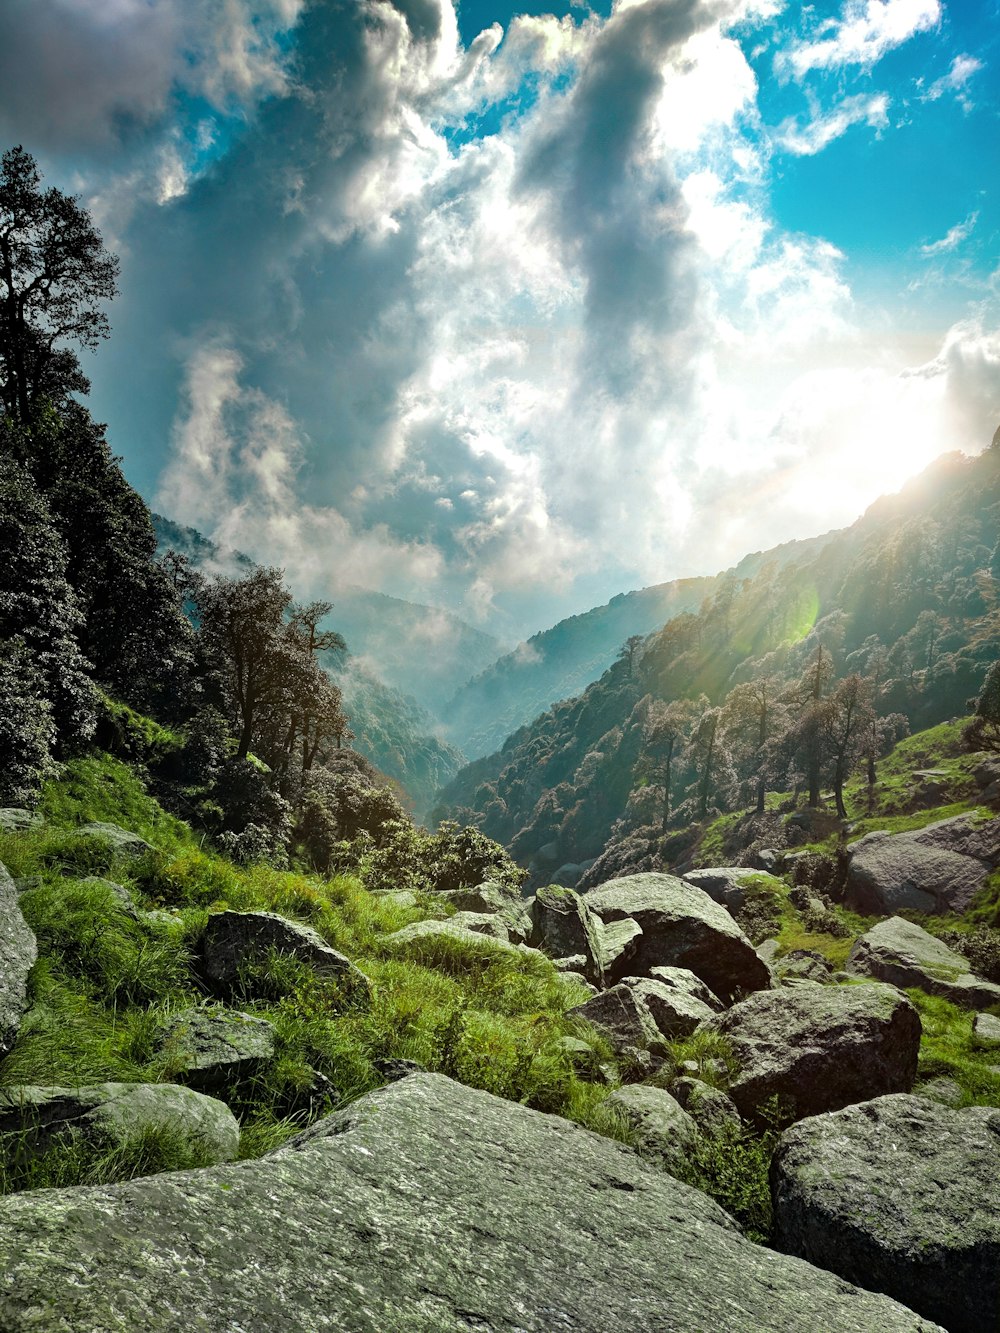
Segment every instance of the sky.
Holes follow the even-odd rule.
[[[352,584],[447,608],[510,642],[632,588],[726,568],[747,552],[842,526],[945,450],[981,451],[1000,423],[1000,0],[857,0],[796,6],[776,0],[627,0],[598,8],[539,0],[289,0],[5,0],[0,9],[0,144],[23,143],[51,183],[82,198],[123,263],[111,340],[85,359],[94,411],[131,480],[160,512],[285,570],[300,597]]]

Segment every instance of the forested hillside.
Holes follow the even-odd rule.
[[[724,575],[681,579],[621,594],[608,603],[562,621],[534,635],[460,688],[442,714],[447,736],[470,757],[477,758],[493,751],[512,733],[556,702],[574,697],[612,665],[630,639],[646,636],[679,613],[696,611]],[[767,553],[748,554],[727,576],[746,579],[755,573],[764,559],[779,564],[802,559],[825,543],[823,537],[784,544]]]
[[[538,877],[600,857],[611,842],[615,867],[670,865],[690,840],[671,835],[742,803],[763,805],[768,791],[802,788],[816,801],[819,786],[842,788],[845,774],[885,752],[898,735],[967,712],[997,654],[1000,620],[1000,442],[978,457],[947,454],[899,493],[876,502],[858,522],[783,564],[760,557],[753,576],[722,576],[697,611],[676,616],[640,643],[629,644],[621,658],[580,695],[556,705],[508,739],[500,751],[469,765],[442,794],[439,815],[470,820],[501,841]]]
[[[377,634],[396,643],[398,652],[409,642],[404,627],[428,609],[367,593],[348,593],[321,618],[322,629],[337,631],[347,647],[323,652],[323,665],[340,688],[350,725],[352,746],[379,771],[398,784],[411,811],[422,819],[432,806],[436,794],[454,775],[463,764],[463,755],[436,734],[439,726],[415,699],[379,679],[370,659],[381,660],[372,638],[378,612],[386,607],[386,620]],[[253,570],[254,562],[242,553],[222,549],[195,530],[156,514],[152,515],[160,558],[172,552],[182,556],[194,570],[208,574],[245,574]],[[475,632],[457,622],[454,642],[463,642],[461,631]]]

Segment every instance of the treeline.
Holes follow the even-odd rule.
[[[731,809],[764,807],[768,791],[792,792],[816,806],[826,791],[843,818],[845,782],[860,769],[874,791],[878,759],[906,728],[917,730],[971,710],[998,656],[1000,624],[1000,438],[979,458],[947,455],[899,495],[879,502],[859,522],[798,563],[763,562],[752,578],[723,577],[697,612],[682,613],[649,637],[631,636],[614,666],[577,698],[557,704],[509,738],[500,752],[468,766],[444,792],[438,815],[474,822],[542,876],[561,864],[590,860],[615,843],[641,850],[659,849],[668,861],[674,833]]]
[[[35,162],[22,148],[13,148],[0,163],[0,805],[32,805],[63,762],[97,745],[143,766],[160,799],[240,860],[301,861],[325,871],[361,866],[375,881],[399,867],[415,885],[447,882],[454,873],[519,877],[503,851],[476,832],[447,827],[434,836],[414,827],[383,777],[348,745],[353,738],[339,690],[320,660],[345,651],[344,639],[326,625],[330,603],[296,604],[278,569],[253,568],[237,577],[205,578],[175,551],[158,560],[150,512],[126,480],[99,426],[78,399],[89,389],[78,355],[111,333],[103,305],[115,295],[118,265],[77,200],[43,186]]]

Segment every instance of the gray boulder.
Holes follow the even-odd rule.
[[[153,1084],[106,1083],[78,1088],[18,1086],[0,1089],[0,1134],[14,1134],[21,1144],[40,1150],[59,1139],[78,1136],[100,1147],[120,1146],[149,1131],[172,1131],[182,1134],[200,1159],[209,1164],[231,1161],[238,1154],[240,1127],[229,1108],[222,1102],[185,1087],[167,1083]]]
[[[211,915],[199,943],[201,971],[207,983],[218,993],[227,995],[239,987],[248,968],[265,966],[272,955],[290,957],[306,965],[319,976],[341,982],[358,992],[370,993],[371,983],[346,957],[330,947],[316,931],[273,913],[225,911]]]
[[[645,873],[609,881],[587,892],[585,902],[606,924],[631,916],[643,930],[630,964],[637,974],[647,974],[653,966],[671,965],[687,968],[698,976],[724,1001],[738,994],[767,988],[772,984],[769,971],[727,911],[712,900],[707,893],[669,874]]]
[[[442,920],[426,920],[415,922],[385,937],[384,943],[393,951],[414,954],[418,954],[432,948],[437,941],[454,940],[481,950],[521,958],[538,953],[480,930],[474,930],[463,924],[460,913],[452,917]]]
[[[624,976],[635,972],[634,962],[643,930],[630,916],[603,923],[596,914],[592,914],[597,922],[600,947],[600,960],[606,984],[614,984]]]
[[[480,913],[469,911],[460,911],[448,919],[453,926],[477,934],[485,935],[503,942],[509,942],[510,938],[509,932],[502,916],[494,913]]]
[[[106,843],[116,858],[127,861],[139,859],[153,849],[152,845],[138,835],[125,829],[114,823],[97,821],[78,826],[73,832],[78,836],[94,838]]]
[[[778,1098],[779,1120],[784,1124],[888,1093],[910,1091],[915,1079],[921,1028],[918,1012],[897,989],[877,983],[844,987],[809,986],[755,994],[701,1026],[727,1039],[738,1067],[728,1092],[744,1119],[761,1121],[761,1108],[772,1098]]]
[[[973,1035],[974,1043],[981,1048],[988,1049],[994,1049],[1000,1047],[1000,1019],[991,1014],[982,1013],[975,1015],[973,1022]]]
[[[553,885],[538,889],[530,908],[534,929],[532,941],[553,957],[581,956],[585,961],[581,970],[590,982],[600,986],[604,979],[601,957],[600,921],[592,913],[583,898],[572,888]]]
[[[761,872],[753,868],[732,866],[687,870],[683,876],[684,881],[705,892],[714,900],[731,912],[737,911],[744,906],[746,900],[745,881],[759,876]]]
[[[668,1041],[690,1034],[706,1019],[713,1017],[713,1011],[695,996],[649,978],[628,978],[610,988],[569,1011],[598,1028],[608,1039],[617,1057],[638,1072],[649,1072],[661,1062]]]
[[[442,901],[449,903],[461,911],[480,913],[496,913],[501,917],[511,940],[517,943],[528,943],[532,929],[532,924],[527,902],[517,890],[495,881],[485,881],[474,887],[441,892],[435,896]]]
[[[821,954],[813,950],[794,950],[775,959],[771,965],[773,974],[783,985],[791,981],[806,980],[824,984],[831,982],[833,978],[833,970],[828,960]]]
[[[801,1261],[750,1243],[708,1197],[644,1163],[634,1152],[567,1123],[427,1074],[418,1074],[369,1094],[261,1160],[108,1186],[13,1196],[0,1200],[0,1326],[8,1333],[88,1333],[101,1329],[141,1329],[161,1333],[280,1330],[284,1333],[471,1333],[475,1330],[514,1333],[710,1330],[714,1333],[859,1333],[932,1333],[934,1326],[889,1298],[855,1288]]]
[[[730,1129],[739,1130],[742,1126],[742,1121],[734,1103],[724,1091],[693,1077],[684,1076],[671,1081],[669,1088],[670,1094],[688,1114],[702,1133],[714,1137]]]
[[[771,1168],[778,1245],[867,1288],[893,1295],[930,1319],[938,1320],[954,1333],[978,1333],[1000,1327],[1000,1111],[985,1107],[947,1108],[915,1096],[886,1096],[800,1123],[782,1136]]]
[[[847,970],[855,976],[869,976],[899,987],[916,988],[941,996],[958,1005],[973,1009],[1000,1003],[1000,986],[979,979],[971,973],[967,959],[915,924],[903,918],[894,917],[878,923],[855,942],[847,961]]]
[[[17,807],[0,808],[0,833],[13,833],[41,827],[43,820],[40,813]]]
[[[633,1143],[641,1156],[673,1174],[682,1169],[698,1138],[698,1130],[695,1122],[670,1093],[659,1087],[637,1084],[620,1088],[606,1099],[604,1105],[621,1113],[633,1132]]]
[[[1000,863],[1000,819],[980,820],[969,814],[927,825],[924,829],[892,835],[883,831],[869,834],[848,848],[846,902],[851,909],[870,915],[891,915],[904,908],[929,913],[962,913],[968,907],[990,870]]]
[[[665,966],[651,968],[649,973],[650,979],[658,981],[672,990],[679,991],[699,1001],[711,1011],[718,1012],[724,1008],[723,1004],[713,992],[692,972],[687,968]]]
[[[264,1019],[237,1011],[220,1008],[195,1008],[180,1013],[165,1026],[158,1048],[175,1078],[203,1092],[221,1091],[259,1075],[276,1056],[277,1035],[273,1025]]]
[[[18,904],[18,893],[14,882],[4,866],[0,863],[0,1056],[6,1054],[13,1046],[27,1003],[27,982],[30,971],[37,958],[37,946],[35,936],[27,924]]]

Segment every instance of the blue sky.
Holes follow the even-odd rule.
[[[635,0],[601,8],[440,0],[10,0],[0,11],[0,135],[35,152],[49,181],[82,195],[123,262],[112,341],[90,360],[92,407],[142,493],[169,515],[285,568],[302,593],[354,583],[449,608],[512,639],[629,588],[726,567],[751,550],[844,524],[943,450],[985,448],[1000,421],[999,1],[861,0],[800,6],[773,0]]]

